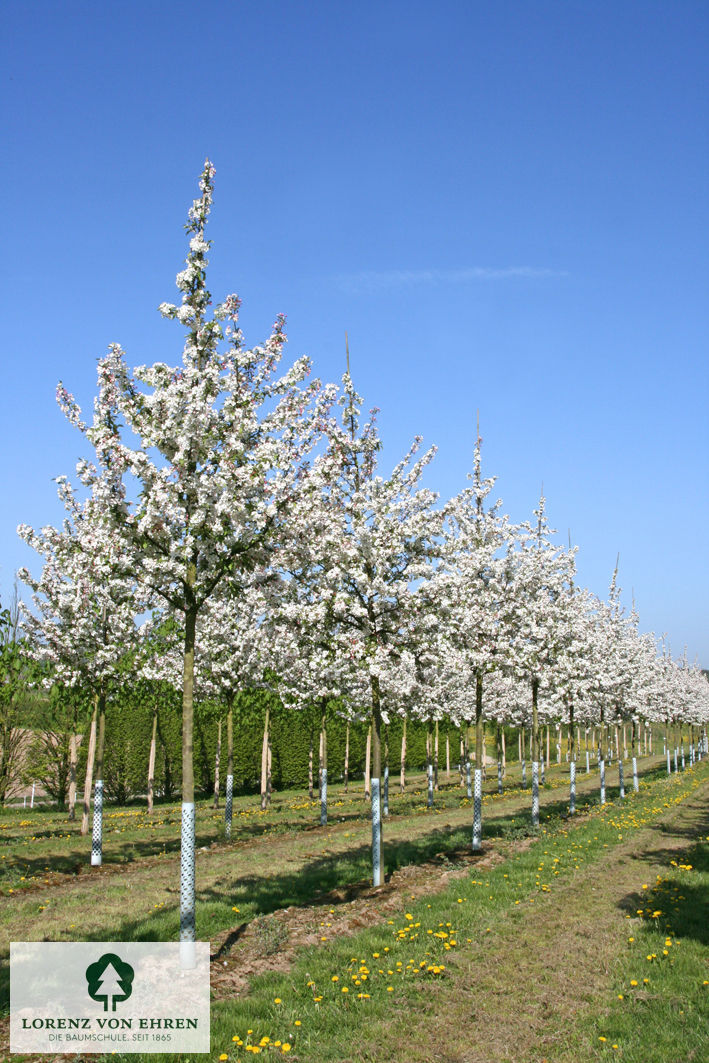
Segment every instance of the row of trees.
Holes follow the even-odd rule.
[[[52,669],[54,682],[91,692],[96,726],[93,863],[100,863],[106,697],[111,684],[120,683],[129,657],[133,676],[181,690],[181,941],[194,942],[194,698],[217,700],[225,710],[227,829],[231,812],[235,698],[245,690],[272,690],[293,713],[320,706],[324,752],[321,791],[327,804],[327,703],[337,698],[345,715],[371,721],[371,793],[374,885],[383,878],[381,816],[383,727],[398,716],[475,728],[473,848],[480,848],[483,718],[532,728],[533,821],[539,821],[540,726],[544,720],[564,721],[573,740],[575,726],[628,722],[676,722],[704,727],[709,709],[707,681],[697,670],[657,652],[653,637],[639,635],[636,612],[624,615],[614,575],[609,601],[601,601],[575,585],[575,551],[555,544],[542,497],[532,522],[513,525],[489,497],[495,481],[482,476],[479,432],[469,486],[444,505],[421,482],[435,449],[422,453],[420,438],[386,479],[378,473],[376,410],[366,420],[348,368],[340,389],[307,380],[311,367],[305,358],[278,376],[285,336],[282,316],[264,345],[246,349],[238,323],[239,299],[231,295],[210,314],[205,229],[212,201],[214,169],[207,161],[188,220],[189,249],[185,269],[177,276],[181,305],[161,304],[161,313],[187,329],[181,365],[159,363],[129,371],[122,349],[114,344],[100,361],[93,421],[86,423],[73,397],[60,385],[57,397],[67,416],[83,432],[93,457],[78,464],[82,499],[64,477],[57,481],[67,515],[62,528],[18,529],[45,562],[40,577],[19,573],[33,591],[34,607],[24,621],[38,660]],[[270,752],[267,713],[261,758],[267,770]]]

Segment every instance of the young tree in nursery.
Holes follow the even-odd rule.
[[[434,542],[438,526],[433,509],[435,495],[418,485],[425,468],[433,457],[433,449],[418,459],[419,438],[386,480],[376,474],[379,445],[373,411],[369,421],[359,428],[361,403],[348,371],[343,379],[341,424],[331,417],[328,423],[326,451],[315,459],[309,490],[300,496],[311,528],[309,536],[318,577],[312,608],[332,615],[332,641],[338,656],[351,671],[353,689],[345,691],[356,705],[360,688],[366,688],[372,723],[372,767],[371,790],[373,880],[375,887],[383,882],[381,823],[382,730],[386,710],[382,698],[383,679],[406,645],[407,622],[415,595],[414,582],[427,579],[436,550]]]
[[[511,663],[517,672],[531,687],[532,713],[532,825],[539,826],[539,785],[541,753],[539,723],[539,694],[543,683],[551,684],[551,672],[564,643],[564,620],[569,590],[574,574],[574,550],[566,551],[552,543],[550,536],[555,533],[548,526],[545,513],[545,500],[543,495],[535,512],[536,524],[525,524],[520,527],[512,561],[515,614],[510,652]]]
[[[500,515],[500,501],[486,508],[487,498],[495,482],[495,478],[483,478],[481,470],[481,439],[478,433],[474,455],[474,471],[469,477],[471,484],[445,506],[445,538],[442,563],[436,574],[435,583],[439,604],[438,614],[443,618],[444,633],[460,663],[459,683],[474,701],[462,715],[467,723],[475,722],[475,751],[473,852],[482,848],[483,707],[484,677],[501,666],[505,660],[504,648],[510,639],[508,628],[511,615],[509,568],[507,557],[509,530],[506,517]]]
[[[49,525],[37,533],[27,525],[18,526],[18,534],[45,559],[41,576],[36,580],[25,567],[17,576],[31,588],[35,613],[26,610],[25,625],[32,640],[34,656],[52,669],[52,678],[46,682],[91,690],[96,731],[94,801],[91,860],[94,867],[102,864],[105,710],[110,681],[120,676],[122,660],[136,637],[135,616],[148,603],[138,597],[130,563],[107,518],[107,507],[123,501],[120,486],[87,462],[79,462],[79,475],[90,492],[82,504],[65,477],[57,478],[59,496],[67,512],[61,531]],[[89,791],[85,785],[83,834],[88,826]],[[87,768],[89,787],[91,778]]]
[[[190,208],[186,228],[190,242],[185,268],[176,277],[182,305],[161,304],[162,316],[178,321],[186,330],[181,362],[172,367],[161,361],[129,371],[122,348],[114,343],[98,366],[98,392],[92,426],[83,425],[78,407],[67,395],[64,410],[96,449],[101,467],[109,469],[117,485],[125,481],[139,485],[133,504],[119,496],[105,508],[139,581],[183,617],[181,902],[180,929],[184,962],[190,963],[195,935],[195,826],[193,744],[195,643],[198,619],[207,601],[222,581],[240,585],[246,573],[267,562],[270,549],[298,491],[299,465],[314,440],[322,414],[320,383],[302,386],[310,366],[305,358],[297,362],[282,376],[276,375],[285,341],[283,316],[279,316],[266,344],[246,350],[238,324],[239,299],[232,294],[209,315],[211,297],[205,283],[209,242],[204,235],[213,197],[214,169],[208,160],[199,179],[200,195]]]

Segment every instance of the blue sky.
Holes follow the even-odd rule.
[[[28,1],[5,8],[0,59],[4,135],[3,384],[0,407],[3,455],[0,534],[0,590],[6,603],[16,568],[34,558],[14,533],[20,520],[38,526],[61,518],[51,477],[72,473],[82,442],[54,404],[58,379],[89,409],[95,389],[95,363],[111,341],[123,344],[130,364],[180,360],[181,329],[157,315],[157,304],[175,299],[174,277],[186,253],[182,225],[206,154],[217,167],[209,284],[216,298],[238,291],[247,342],[265,339],[276,312],[288,313],[289,356],[311,355],[318,376],[339,381],[348,331],[354,380],[368,405],[379,405],[385,464],[394,464],[417,432],[440,449],[426,481],[447,497],[463,486],[471,464],[476,409],[480,410],[485,466],[513,520],[529,517],[544,483],[551,523],[579,545],[579,580],[603,594],[618,552],[626,604],[633,589],[644,629],[667,633],[672,648],[709,667],[708,462],[708,91],[709,6],[683,2],[415,2],[186,2],[61,3]]]

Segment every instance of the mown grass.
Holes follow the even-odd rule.
[[[612,1008],[595,1022],[598,1055],[622,1057],[628,1063],[665,1063],[670,1060],[684,1062],[709,1060],[709,838],[709,833],[687,849],[671,848],[662,854],[663,867],[660,873],[649,875],[624,900],[629,930],[616,971]]]

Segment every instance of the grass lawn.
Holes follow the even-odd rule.
[[[579,816],[565,817],[568,768],[552,766],[542,797],[542,825],[537,838],[529,827],[530,793],[512,770],[501,798],[491,777],[484,805],[484,853],[470,853],[472,808],[454,781],[442,784],[433,810],[426,808],[422,779],[402,797],[392,785],[390,817],[385,823],[386,886],[376,891],[369,887],[369,823],[362,793],[331,788],[329,826],[320,828],[317,804],[295,793],[275,795],[270,811],[262,814],[252,797],[236,801],[232,842],[222,840],[222,813],[202,804],[198,809],[197,937],[212,941],[212,1054],[203,1058],[237,1060],[259,1055],[314,1061],[529,1061],[553,1063],[611,1056],[641,1063],[709,1059],[709,766],[706,762],[668,779],[659,758],[645,761],[641,792],[620,802],[612,785],[604,808],[597,804],[597,774],[579,773]],[[11,810],[0,817],[0,918],[5,940],[172,940],[177,937],[179,806],[164,806],[151,818],[140,808],[110,809],[105,818],[104,867],[88,868],[88,843],[55,812]],[[8,979],[6,946],[0,991],[7,1016]]]

